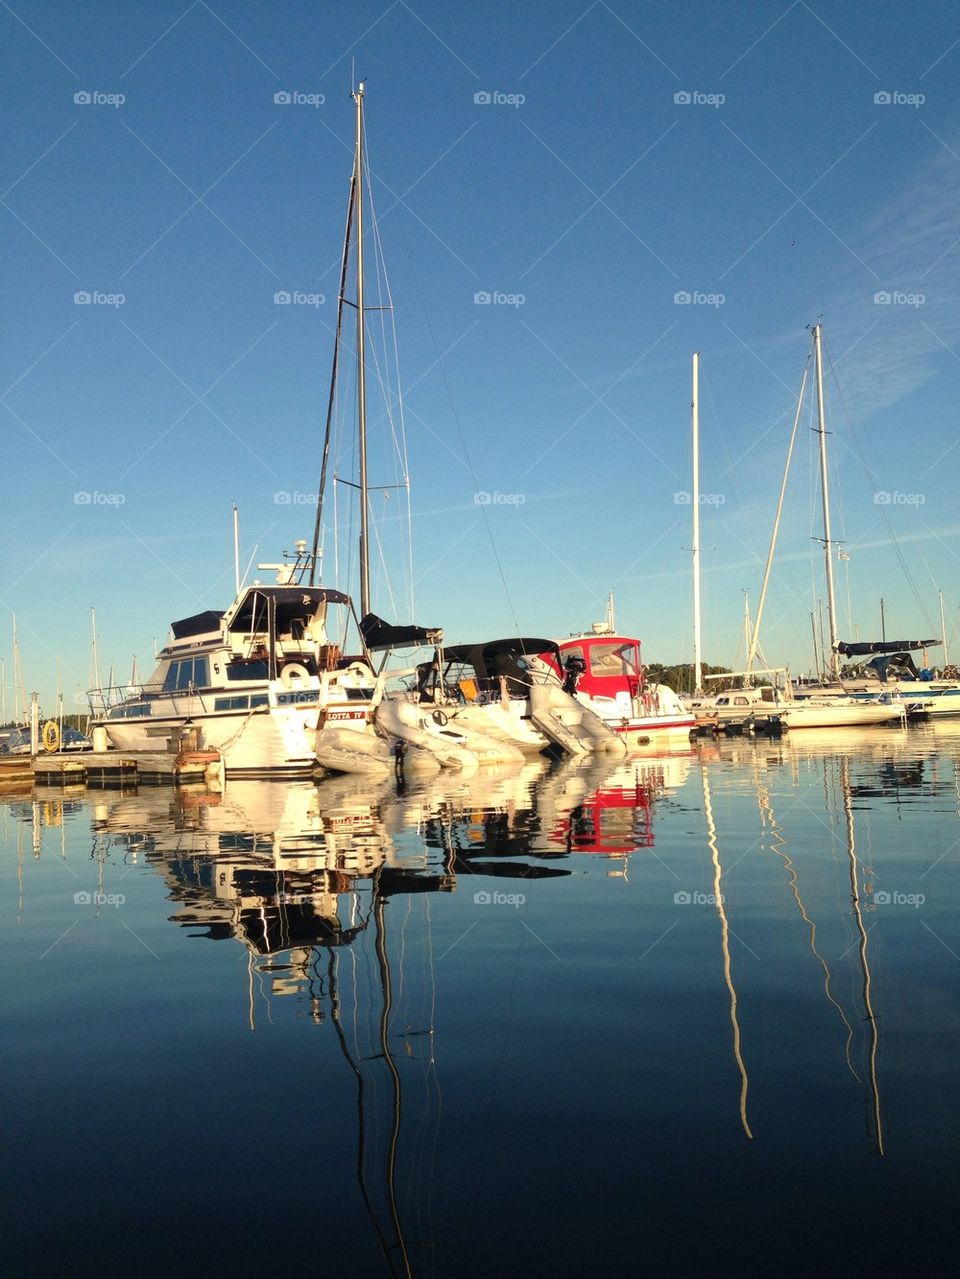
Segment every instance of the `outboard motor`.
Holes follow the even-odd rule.
[[[564,663],[565,675],[563,683],[563,691],[574,696],[580,679],[586,670],[586,662],[584,658],[576,655],[569,655]]]

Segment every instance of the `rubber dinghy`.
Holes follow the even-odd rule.
[[[390,744],[372,731],[365,731],[349,728],[324,727],[317,735],[316,758],[320,765],[333,772],[381,777],[385,777],[395,770],[395,756]]]
[[[623,755],[627,752],[625,744],[600,716],[555,684],[533,684],[529,694],[531,721],[549,740],[571,755],[580,755],[598,752]]]
[[[433,755],[442,767],[472,769],[482,765],[510,763],[521,764],[525,761],[522,751],[510,742],[492,737],[471,726],[463,725],[440,708],[433,709],[398,698],[386,697],[375,711],[376,725],[381,732]]]

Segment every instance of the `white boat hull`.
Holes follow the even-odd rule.
[[[855,703],[843,705],[835,701],[822,703],[802,702],[783,707],[777,712],[782,723],[789,729],[860,726],[887,723],[902,722],[904,715],[904,706],[898,703]]]
[[[318,712],[316,705],[311,708],[263,706],[247,712],[204,712],[198,709],[188,715],[183,713],[184,698],[180,698],[180,714],[165,716],[160,713],[141,718],[106,720],[102,724],[112,745],[120,752],[143,753],[167,751],[188,723],[200,731],[199,749],[220,751],[227,776],[310,776],[316,769],[315,744]]]

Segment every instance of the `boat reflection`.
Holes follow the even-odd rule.
[[[462,875],[530,879],[570,875],[560,863],[583,851],[621,857],[653,843],[653,800],[671,784],[681,786],[688,762],[667,759],[589,768],[535,762],[513,770],[485,770],[470,777],[442,774],[420,788],[344,776],[314,785],[232,780],[222,795],[188,789],[105,796],[94,804],[93,827],[100,864],[116,857],[144,865],[162,877],[175,908],[169,919],[196,937],[241,941],[247,952],[247,1019],[252,1032],[279,996],[305,1013],[311,1023],[330,1026],[356,1093],[356,1189],[388,1273],[409,1276],[431,1270],[433,1241],[417,1220],[431,1193],[429,1182],[441,1116],[434,1014],[437,1000],[430,894],[455,890]],[[387,911],[391,897],[407,899],[396,915]]]
[[[256,960],[258,974],[269,974],[275,995],[317,989],[311,948],[349,945],[368,928],[377,903],[396,895],[453,891],[462,875],[533,879],[570,876],[570,855],[588,853],[622,860],[653,844],[653,804],[682,787],[693,752],[612,762],[534,761],[517,768],[486,769],[469,776],[450,772],[407,787],[391,779],[341,776],[315,784],[233,780],[222,794],[191,788],[101,794],[92,803],[95,860],[102,866],[119,854],[127,864],[145,864],[162,877],[176,909],[169,919],[200,938],[239,940]],[[320,1005],[314,1000],[314,1018],[321,1021]]]

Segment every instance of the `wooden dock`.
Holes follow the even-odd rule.
[[[138,785],[173,786],[207,782],[218,770],[222,779],[222,766],[218,752],[200,751],[178,753],[156,752],[85,751],[75,752],[11,756],[0,759],[0,790],[10,791],[28,789],[33,786],[60,787],[83,785],[93,788],[125,788]]]

